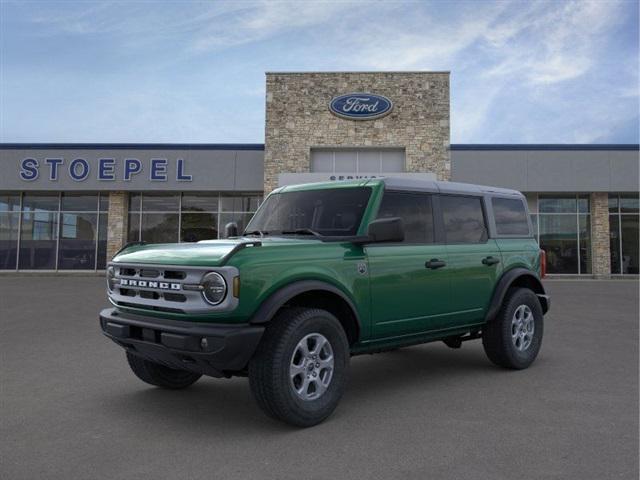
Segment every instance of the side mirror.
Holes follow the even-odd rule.
[[[230,222],[225,225],[225,236],[226,238],[231,237],[237,237],[238,235],[238,226],[236,222]]]
[[[392,218],[383,218],[374,220],[369,224],[367,232],[368,242],[372,243],[389,242],[402,242],[405,238],[402,218],[396,217]]]

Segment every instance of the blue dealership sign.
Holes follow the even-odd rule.
[[[384,96],[368,93],[348,93],[350,94],[341,95],[333,98],[329,104],[329,108],[332,113],[343,118],[355,120],[369,120],[381,117],[390,113],[393,107],[391,100]]]

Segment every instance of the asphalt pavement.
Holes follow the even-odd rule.
[[[349,387],[335,413],[322,425],[300,431],[265,417],[253,401],[246,379],[203,379],[185,391],[166,391],[143,384],[129,370],[122,350],[101,335],[96,314],[106,303],[103,277],[2,276],[0,284],[0,479],[319,479],[585,479],[638,479],[638,281],[549,281],[545,284],[552,297],[552,310],[546,318],[543,345],[537,361],[526,371],[508,371],[493,366],[486,358],[479,341],[465,343],[461,349],[453,351],[439,342],[386,353],[353,357]]]

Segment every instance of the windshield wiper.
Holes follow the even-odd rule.
[[[261,238],[269,234],[269,232],[265,231],[257,230],[253,230],[251,231],[247,231],[243,232],[243,236],[255,235],[259,235]]]
[[[293,234],[312,235],[319,238],[324,238],[324,236],[318,232],[312,229],[308,228],[300,228],[298,229],[288,230],[284,230],[279,233],[284,234]]]

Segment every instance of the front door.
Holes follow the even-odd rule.
[[[377,218],[399,217],[403,219],[405,234],[405,242],[390,244],[371,244],[366,247],[369,267],[371,295],[372,327],[372,337],[376,339],[405,336],[436,329],[444,314],[448,313],[450,301],[450,282],[447,253],[445,245],[436,243],[434,223],[432,195],[427,193],[413,193],[386,191]]]

